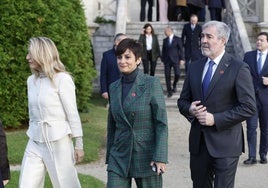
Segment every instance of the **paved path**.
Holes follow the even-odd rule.
[[[191,188],[191,182],[189,166],[188,138],[190,124],[186,120],[186,119],[179,114],[178,109],[171,108],[168,110],[169,132],[169,164],[167,165],[168,171],[163,175],[164,181],[164,188]],[[243,165],[243,161],[247,158],[247,154],[242,154],[238,167],[236,178],[235,188],[268,188],[268,165],[257,164],[250,167]],[[104,157],[102,157],[101,160],[91,164],[77,166],[79,172],[84,174],[88,174],[93,176],[105,182],[107,181],[106,169],[106,165],[104,163]],[[101,155],[104,156],[104,150]]]
[[[169,164],[167,165],[168,171],[163,175],[164,181],[164,188],[191,188],[191,182],[189,166],[188,138],[190,124],[186,120],[186,119],[179,114],[178,109],[172,108],[168,108],[169,134]],[[257,164],[253,166],[247,166],[243,165],[243,161],[247,158],[247,154],[242,154],[238,167],[236,177],[236,181],[235,188],[268,188],[268,165]],[[77,165],[78,172],[83,174],[87,174],[95,177],[105,182],[107,181],[106,166],[104,162],[105,151],[102,151],[100,160],[96,162],[88,164],[82,165]],[[12,166],[11,169],[15,170],[19,170],[20,166]]]

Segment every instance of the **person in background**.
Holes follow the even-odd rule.
[[[223,9],[225,13],[226,5],[225,0],[208,0],[208,7],[210,14],[211,21],[212,20],[222,21],[222,11]]]
[[[155,188],[162,188],[162,173],[166,173],[166,164],[168,161],[168,137],[167,116],[164,95],[159,79],[148,75],[139,70],[138,67],[141,62],[142,48],[139,42],[132,39],[125,39],[121,41],[116,50],[117,60],[119,69],[122,74],[121,78],[110,85],[109,89],[110,97],[110,103],[108,116],[107,133],[107,143],[106,160],[108,176],[107,188],[131,188],[132,177],[134,179],[138,188],[150,187]]]
[[[204,17],[202,16],[201,15],[202,10],[204,10],[205,6],[205,0],[187,0],[187,5],[189,13],[189,17],[190,16],[193,14],[198,15],[198,19],[201,21],[205,21],[201,19]]]
[[[190,22],[185,24],[183,27],[182,34],[182,36],[181,36],[184,48],[185,59],[186,63],[185,64],[185,69],[187,73],[188,66],[190,63],[191,62],[199,59],[202,58],[201,45],[201,37],[202,29],[201,25],[198,24],[198,19],[197,15],[193,14],[190,18]]]
[[[168,0],[168,20],[171,21],[177,21],[176,14],[176,0]]]
[[[201,22],[205,22],[206,20],[206,12],[208,0],[204,0],[205,5],[204,6],[201,10],[197,16],[198,16],[198,20]]]
[[[247,130],[248,152],[248,159],[244,161],[244,164],[249,165],[256,164],[257,162],[256,158],[257,132],[258,123],[259,121],[260,133],[259,153],[260,159],[260,164],[267,164],[268,135],[268,94],[267,96],[268,90],[268,60],[267,56],[268,50],[268,32],[262,32],[257,35],[256,50],[251,51],[245,53],[244,57],[244,61],[249,65],[254,86],[257,105],[258,110],[257,113],[246,121],[247,125]]]
[[[147,17],[147,21],[150,21],[148,22],[152,21],[153,8],[152,10],[152,8],[154,4],[154,0],[140,0],[141,4],[140,16],[140,20],[141,22],[145,21],[146,9],[146,5],[148,1],[148,8]]]
[[[65,65],[61,62],[58,51],[53,41],[46,37],[34,37],[29,40],[28,53],[26,57],[30,68],[33,74],[27,78],[28,101],[29,115],[29,126],[27,133],[29,140],[27,145],[25,151],[21,167],[19,183],[19,188],[40,188],[44,187],[44,182],[47,171],[53,186],[58,188],[62,187],[67,188],[79,188],[81,187],[75,166],[75,162],[81,162],[84,156],[82,135],[83,137],[82,127],[76,103],[75,85],[71,76],[65,69]],[[73,139],[75,140],[75,147],[73,146]]]
[[[109,50],[104,52],[103,55],[101,63],[100,72],[100,78],[101,94],[103,98],[108,100],[109,98],[108,91],[109,85],[120,78],[120,72],[117,65],[117,61],[115,53],[115,50],[117,46],[121,40],[126,38],[126,35],[122,33],[119,33],[115,35],[114,40],[114,44],[113,48]]]
[[[162,53],[161,59],[164,64],[165,77],[167,90],[167,97],[172,97],[173,93],[177,92],[177,84],[179,80],[180,74],[180,64],[184,64],[184,60],[183,45],[180,37],[174,35],[173,29],[170,26],[166,27],[164,33],[165,31],[166,38],[163,40]],[[173,84],[173,88],[171,88],[171,70],[173,67],[175,77],[174,78]]]
[[[239,157],[244,150],[244,140],[242,122],[256,113],[256,104],[254,90],[252,80],[250,73],[249,66],[240,60],[236,59],[225,51],[225,48],[230,35],[230,29],[225,23],[216,21],[211,21],[204,24],[202,29],[201,44],[202,52],[205,57],[190,64],[180,97],[177,104],[181,114],[191,123],[191,127],[189,137],[190,165],[193,188],[206,188],[210,187],[223,188],[234,188],[235,178]]]
[[[144,25],[142,33],[139,37],[139,41],[142,45],[143,52],[142,55],[142,61],[145,75],[146,73],[147,75],[150,71],[150,75],[152,76],[156,75],[155,74],[156,65],[158,57],[160,57],[160,49],[157,36],[154,32],[154,30],[151,24],[149,23],[148,23]]]
[[[176,16],[176,21],[189,21],[188,11],[187,4],[187,0],[176,0],[176,13],[175,18]]]
[[[6,137],[3,126],[1,120],[0,121],[0,188],[4,188],[5,185],[9,182],[10,178],[10,169],[8,157],[8,150],[6,141]]]
[[[162,22],[166,22],[170,21],[168,19],[168,0],[158,0],[159,4],[159,21]]]

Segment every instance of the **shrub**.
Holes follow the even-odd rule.
[[[84,112],[88,110],[89,100],[92,88],[92,81],[96,74],[93,66],[90,39],[88,34],[84,12],[80,0],[48,0],[44,1],[40,0],[35,1],[27,0],[2,0],[0,8],[0,17],[1,21],[0,30],[0,68],[1,72],[0,89],[0,96],[1,100],[0,111],[0,116],[5,126],[16,127],[20,126],[22,122],[27,121],[28,114],[27,103],[27,91],[26,82],[27,78],[31,73],[27,62],[25,58],[27,53],[28,42],[31,37],[44,36],[51,38],[57,46],[59,51],[61,60],[65,65],[68,71],[71,72],[74,78],[77,90],[77,99],[78,109]]]

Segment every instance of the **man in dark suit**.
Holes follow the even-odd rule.
[[[247,138],[248,144],[249,158],[243,162],[249,165],[257,163],[256,156],[257,133],[258,121],[259,117],[260,137],[260,143],[259,147],[260,163],[265,165],[267,162],[266,154],[267,156],[268,138],[268,94],[267,96],[268,90],[268,60],[267,56],[268,44],[268,32],[262,32],[258,34],[257,39],[256,46],[257,50],[254,50],[246,53],[244,57],[244,61],[249,65],[252,77],[255,90],[256,99],[258,111],[255,115],[247,120]],[[259,66],[259,71],[257,70]]]
[[[188,66],[190,62],[200,59],[202,56],[201,49],[200,44],[201,46],[201,35],[202,29],[200,25],[198,23],[198,16],[194,14],[190,16],[190,22],[185,24],[182,31],[182,40],[184,48],[185,60],[185,70],[187,71]]]
[[[190,164],[191,176],[193,183],[193,188],[206,188],[210,187],[225,188],[234,188],[235,176],[239,157],[244,149],[244,142],[242,124],[241,122],[252,116],[256,111],[256,104],[253,85],[248,65],[226,53],[225,49],[230,33],[230,29],[225,23],[216,21],[210,21],[203,25],[203,29],[201,39],[201,47],[203,55],[207,57],[194,62],[190,64],[181,94],[178,100],[178,106],[180,111],[191,123],[191,128],[189,138]]]
[[[115,50],[120,41],[126,38],[126,35],[122,33],[118,33],[114,38],[114,44],[113,48],[103,53],[103,57],[101,62],[100,73],[100,81],[101,91],[102,97],[105,99],[109,99],[108,92],[109,85],[120,78],[120,72],[117,65],[117,58],[115,54]]]
[[[7,148],[5,132],[4,131],[1,120],[0,121],[0,188],[4,188],[4,185],[7,184],[10,178],[10,170],[8,158],[8,152]]]
[[[166,37],[163,41],[162,51],[162,55],[161,59],[164,64],[165,74],[166,85],[168,94],[168,97],[171,97],[173,92],[174,94],[177,90],[177,83],[179,79],[180,75],[180,64],[184,64],[184,56],[182,43],[181,38],[177,37],[174,33],[172,28],[170,27],[166,27],[165,29],[165,33]],[[173,86],[173,90],[171,87],[171,70],[173,66],[175,77],[174,76]]]

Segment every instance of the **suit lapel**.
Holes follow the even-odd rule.
[[[266,54],[265,60],[261,73],[266,72],[268,72],[268,59]]]
[[[144,75],[139,71],[134,84],[133,85],[127,96],[123,105],[123,109],[126,110],[134,105],[136,100],[144,93],[145,89],[145,84]]]
[[[218,81],[224,74],[224,73],[229,66],[231,62],[230,59],[230,57],[225,54],[227,53],[225,53],[220,62],[219,63],[219,64],[211,80],[210,84],[208,88],[207,95],[205,98],[207,98],[210,94],[213,89]]]
[[[111,95],[114,94],[113,96],[113,100],[109,101],[111,102],[111,106],[113,109],[113,111],[115,111],[119,113],[119,117],[120,115],[124,121],[130,126],[131,126],[124,112],[122,104],[122,78],[120,78],[111,89],[110,92]]]
[[[204,68],[207,61],[207,58],[202,59],[202,62],[198,63],[197,66],[201,66],[198,68],[198,67],[194,70],[203,70],[201,71],[195,71],[195,75],[198,79],[198,82],[196,83],[201,83],[197,86],[199,87],[199,92],[200,90],[199,95],[200,95],[199,97],[200,99],[203,98],[202,83],[203,80],[202,79]]]
[[[258,74],[259,76],[258,71],[257,62],[258,64],[257,59],[257,55],[258,51],[256,50],[254,53],[254,61],[251,62],[254,62],[254,70],[257,76]]]

